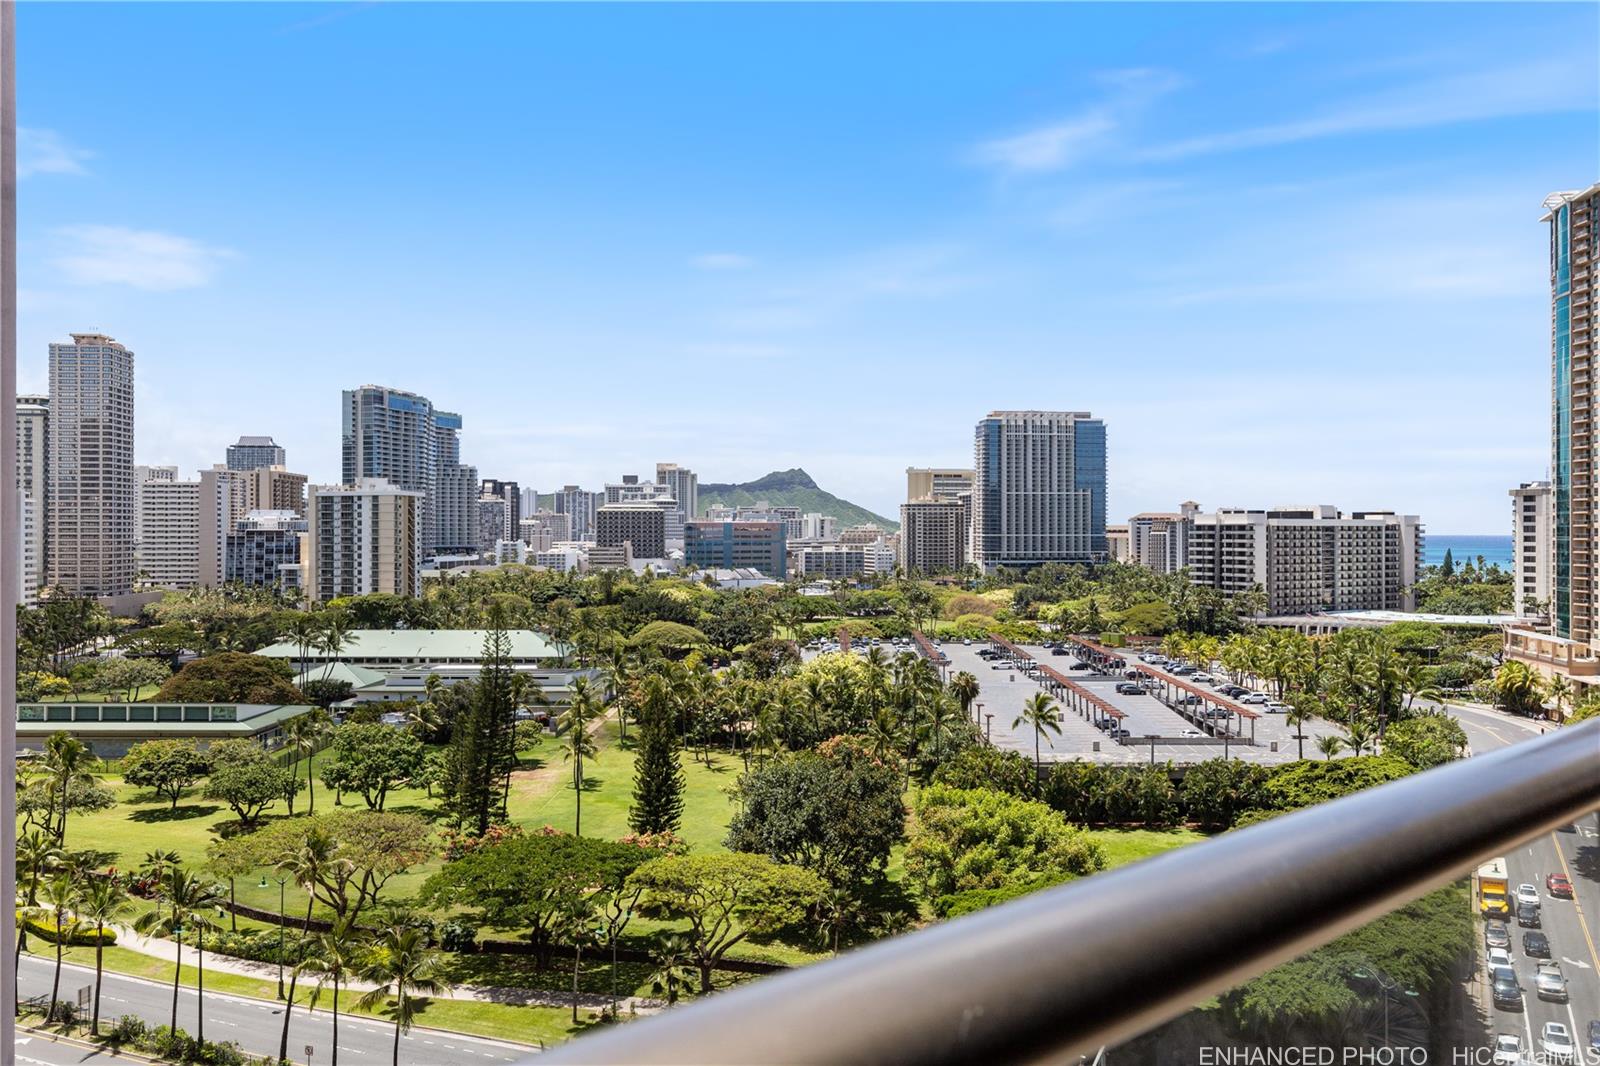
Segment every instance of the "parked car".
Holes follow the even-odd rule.
[[[1540,1040],[1541,1049],[1555,1062],[1573,1062],[1576,1054],[1576,1047],[1571,1033],[1563,1023],[1549,1020],[1542,1028]]]
[[[1241,697],[1239,701],[1241,704],[1252,705],[1259,705],[1267,703],[1270,697],[1263,693],[1255,692]]]
[[[1521,1066],[1522,1060],[1522,1052],[1521,1037],[1513,1034],[1501,1034],[1496,1037],[1495,1041],[1493,1059],[1493,1066]]]
[[[1291,710],[1290,706],[1284,703],[1274,700],[1268,700],[1265,704],[1261,705],[1265,713],[1274,714],[1286,714]]]
[[[1227,684],[1218,690],[1230,697],[1236,697],[1246,695],[1251,691],[1235,684]]]
[[[1109,736],[1118,739],[1127,739],[1131,738],[1131,733],[1128,729],[1119,727],[1113,727],[1107,731]]]
[[[1531,958],[1541,958],[1548,959],[1552,957],[1552,953],[1549,939],[1543,932],[1536,930],[1529,930],[1523,934],[1522,942],[1524,953]]]
[[[1589,1021],[1587,1029],[1589,1049],[1600,1057],[1600,1019]]]
[[[1213,680],[1211,674],[1202,671],[1196,672],[1190,676],[1190,680],[1196,683],[1209,683]]]
[[[1553,873],[1547,876],[1546,883],[1547,892],[1553,898],[1569,900],[1573,898],[1573,887],[1567,876],[1562,874]]]
[[[1507,948],[1490,948],[1488,952],[1487,965],[1490,971],[1498,967],[1509,967],[1514,965],[1514,961],[1510,952]]]
[[[1069,655],[1069,649],[1062,647],[1059,647],[1052,649],[1052,655],[1059,656]]]
[[[1533,884],[1523,883],[1518,885],[1515,891],[1516,902],[1520,904],[1525,903],[1538,906],[1541,900],[1538,890]]]
[[[1207,735],[1200,731],[1192,729],[1184,729],[1179,735],[1185,738],[1202,738]]]
[[[1131,695],[1138,695],[1143,694],[1143,690],[1138,684],[1131,682],[1123,682],[1116,685],[1116,691],[1118,694]]]
[[[1509,967],[1498,967],[1490,972],[1491,994],[1494,1006],[1506,1009],[1522,1009],[1523,1005],[1521,988],[1513,968]]]
[[[1519,903],[1516,908],[1516,918],[1519,926],[1526,928],[1540,928],[1542,924],[1540,909],[1536,904]]]
[[[1493,948],[1509,948],[1511,944],[1511,939],[1508,927],[1503,921],[1491,920],[1485,924],[1485,937],[1486,947]]]
[[[963,638],[962,643],[965,646],[969,646],[972,644],[972,640],[969,638]]]
[[[1568,999],[1567,983],[1559,963],[1554,961],[1549,961],[1539,964],[1535,977],[1535,985],[1538,998],[1565,1003]]]
[[[1089,670],[1094,669],[1090,663],[1079,662],[1071,665],[1070,669],[1075,671],[1084,670]]]

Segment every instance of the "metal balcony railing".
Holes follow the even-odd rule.
[[[1488,858],[1600,807],[1600,720],[1455,763],[889,941],[575,1041],[537,1058],[543,1064],[666,1064],[1017,1063],[1069,1061],[1131,1038],[1187,1011],[1196,1003],[1366,923],[1417,896],[1461,876]]]

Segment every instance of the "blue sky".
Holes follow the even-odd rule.
[[[84,329],[106,330],[137,351],[139,460],[205,466],[241,433],[274,435],[314,481],[338,476],[338,390],[368,381],[410,388],[464,415],[463,455],[484,473],[539,486],[600,482],[671,459],[722,482],[801,465],[829,490],[889,514],[903,496],[906,465],[969,464],[973,423],[991,408],[1089,409],[1108,421],[1112,518],[1193,498],[1207,506],[1318,502],[1416,512],[1439,534],[1508,529],[1508,486],[1546,473],[1548,445],[1547,193],[1600,180],[1600,18],[1594,5],[777,6],[23,5],[19,9],[21,388],[44,389],[47,342]]]

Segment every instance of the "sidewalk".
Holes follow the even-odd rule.
[[[572,1007],[574,1000],[573,993],[497,986],[454,985],[435,998],[525,1006]],[[207,950],[204,961],[205,971],[226,973],[268,982],[277,982],[279,971],[277,964],[213,954]],[[178,945],[173,941],[145,936],[126,926],[116,926],[117,945],[147,956],[171,962],[178,957]],[[641,1014],[654,1013],[666,1007],[665,1001],[646,997],[624,996],[617,999],[619,1011]],[[602,994],[578,993],[576,999],[578,1008],[603,1011],[611,1006],[611,997]],[[341,990],[364,993],[375,987],[373,983],[352,979],[341,983]],[[183,954],[184,966],[195,966],[196,954],[193,944],[185,944]]]

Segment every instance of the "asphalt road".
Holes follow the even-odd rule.
[[[1568,1003],[1540,1000],[1535,993],[1534,976],[1539,960],[1528,957],[1522,949],[1522,929],[1511,923],[1515,969],[1524,988],[1524,1009],[1519,1012],[1490,1006],[1490,1025],[1495,1032],[1522,1035],[1524,1048],[1538,1049],[1541,1030],[1547,1021],[1558,1021],[1568,1026],[1580,1048],[1584,1047],[1589,1023],[1600,1018],[1600,892],[1600,812],[1593,812],[1569,826],[1533,839],[1505,855],[1513,889],[1523,883],[1535,885],[1541,896],[1542,930],[1550,940],[1552,960],[1559,962],[1569,987]],[[1475,708],[1445,705],[1467,733],[1474,754],[1481,754],[1538,736],[1550,726]],[[1565,873],[1574,884],[1574,901],[1548,898],[1544,880],[1549,873]],[[1481,971],[1484,946],[1479,942]],[[1482,1001],[1490,1003],[1486,990]]]
[[[205,1027],[207,1039],[237,1042],[246,1052],[258,1055],[277,1055],[282,1025],[282,1003],[206,992]],[[399,1059],[403,1066],[460,1066],[520,1061],[533,1051],[526,1046],[431,1030],[414,1029],[401,1038]],[[123,1014],[135,1014],[153,1025],[166,1024],[171,1016],[171,986],[107,972],[103,983],[102,1024]],[[339,1052],[342,1063],[378,1066],[392,1062],[393,1026],[385,1022],[340,1015]],[[332,989],[324,993],[324,1008],[310,1013],[297,1004],[290,1023],[289,1055],[293,1061],[317,1065],[331,1062],[332,1016],[326,1008]],[[24,955],[19,983],[24,998],[50,994],[54,961]],[[25,1053],[53,1066],[80,1063],[85,1052],[67,1044],[52,1045],[35,1036],[26,1045],[18,1038],[19,1062]],[[79,988],[93,985],[93,969],[64,965],[60,989],[62,999],[74,999]],[[193,1035],[196,1028],[197,993],[191,988],[179,989],[178,1024]]]

